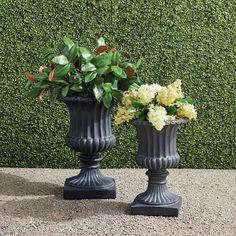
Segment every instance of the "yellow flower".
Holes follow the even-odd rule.
[[[176,81],[169,85],[168,86],[169,88],[178,89],[181,91],[181,85],[182,83],[180,79],[177,79]]]
[[[164,105],[169,106],[175,102],[177,100],[175,99],[182,98],[183,96],[183,92],[181,90],[181,80],[177,79],[176,81],[166,87],[164,87],[159,91],[156,99],[158,100],[156,101]]]
[[[156,106],[152,105],[149,107],[149,111],[147,115],[148,117],[149,122],[151,122],[154,127],[159,131],[164,127],[166,119],[167,119],[167,113],[164,107],[160,106]]]
[[[129,112],[125,107],[121,107],[121,106],[117,108],[117,111],[115,117],[114,123],[117,125],[122,123],[127,122],[133,119],[134,119],[135,115],[135,112]]]
[[[184,104],[186,105],[182,105],[178,107],[177,111],[177,115],[182,118],[187,118],[191,120],[196,120],[197,116],[197,113],[194,107],[194,105],[188,104]]]
[[[132,99],[137,99],[138,94],[137,94],[138,92],[134,90],[132,91],[127,91],[123,93],[122,103],[125,107],[125,108],[129,109],[131,107],[132,103]]]
[[[169,121],[175,120],[176,117],[173,115],[167,115],[166,120]]]
[[[155,97],[158,91],[162,88],[161,86],[157,84],[153,84],[149,85],[147,84],[143,84],[145,85],[141,85],[138,90],[138,97],[139,102],[143,104],[143,105],[147,105],[152,102],[152,101]]]

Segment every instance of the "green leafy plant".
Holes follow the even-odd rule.
[[[28,81],[26,86],[32,88],[30,94],[32,97],[42,99],[45,94],[49,93],[51,97],[55,99],[59,96],[66,96],[76,94],[83,97],[94,96],[99,102],[103,102],[104,106],[108,108],[111,104],[112,100],[120,100],[122,97],[122,92],[131,89],[138,88],[140,83],[142,82],[137,72],[142,63],[141,59],[133,64],[131,55],[127,52],[120,52],[113,48],[109,50],[103,38],[99,38],[97,41],[98,45],[94,50],[81,46],[77,43],[75,43],[70,39],[64,36],[63,44],[60,44],[54,48],[47,48],[44,53],[44,57],[46,60],[46,64],[39,67],[38,71],[34,73],[25,72]]]

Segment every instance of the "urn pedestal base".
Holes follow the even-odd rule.
[[[99,168],[99,163],[102,158],[97,155],[90,155],[80,154],[81,169],[80,174],[66,179],[64,186],[63,195],[64,199],[116,199],[116,186],[115,181],[112,177],[103,176]]]
[[[131,206],[131,211],[132,215],[137,215],[156,216],[178,216],[180,211],[182,200],[182,199],[183,198],[179,197],[178,201],[172,204],[166,205],[152,205],[141,203],[135,200],[134,201]]]
[[[70,185],[70,179],[72,178],[68,178],[65,182],[63,192],[63,198],[66,199],[91,199],[115,199],[116,197],[116,189],[115,180],[111,178],[110,183],[111,181],[110,185],[98,186],[97,187],[95,186],[87,187],[89,186],[81,186],[75,187]]]
[[[182,198],[173,193],[169,192],[166,182],[166,178],[168,174],[168,170],[155,170],[149,169],[146,173],[148,176],[148,186],[146,191],[138,195],[131,206],[131,211],[133,215],[138,215],[159,216],[178,216],[182,202]]]

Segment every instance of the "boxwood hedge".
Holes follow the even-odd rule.
[[[236,160],[235,156],[236,144],[235,135],[236,127],[235,108],[236,80],[235,76],[236,56],[236,27],[235,22],[236,0],[223,0],[219,1],[205,0],[177,0],[173,1],[159,0],[142,0],[138,1],[130,0],[23,0],[19,1],[9,0],[1,0],[0,5],[0,78],[0,166],[21,167],[59,167],[70,168],[78,167],[78,161],[77,154],[69,150],[64,144],[64,136],[68,129],[68,112],[65,106],[59,102],[53,103],[47,100],[40,104],[28,97],[23,72],[37,67],[42,61],[40,54],[43,49],[58,43],[65,36],[79,41],[84,46],[94,46],[98,37],[103,36],[110,46],[130,51],[135,59],[144,57],[144,63],[141,73],[145,81],[164,84],[178,78],[182,80],[185,92],[199,100],[198,109],[198,121],[180,128],[178,134],[178,149],[181,156],[180,167],[197,168],[236,168]],[[102,167],[116,168],[127,167],[135,167],[134,157],[136,150],[136,134],[134,128],[128,125],[113,128],[117,141],[116,148],[103,154],[104,158]]]

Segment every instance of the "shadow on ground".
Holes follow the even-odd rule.
[[[39,182],[31,182],[22,177],[0,172],[0,202],[2,202],[0,210],[0,214],[11,218],[16,217],[24,218],[29,217],[38,218],[47,221],[70,221],[76,218],[84,218],[97,215],[120,215],[129,214],[130,204],[122,202],[117,202],[114,200],[64,200],[62,197],[62,186],[57,185],[55,184]],[[1,195],[4,196],[4,201],[1,200]],[[17,198],[12,200],[12,196]],[[33,195],[33,199],[29,197]],[[8,196],[11,197],[8,201]]]
[[[28,180],[22,177],[2,172],[0,172],[0,195],[15,196],[19,196],[34,195],[38,196],[45,195],[59,195],[62,190],[62,187],[56,184],[49,183],[43,182],[31,182]]]

